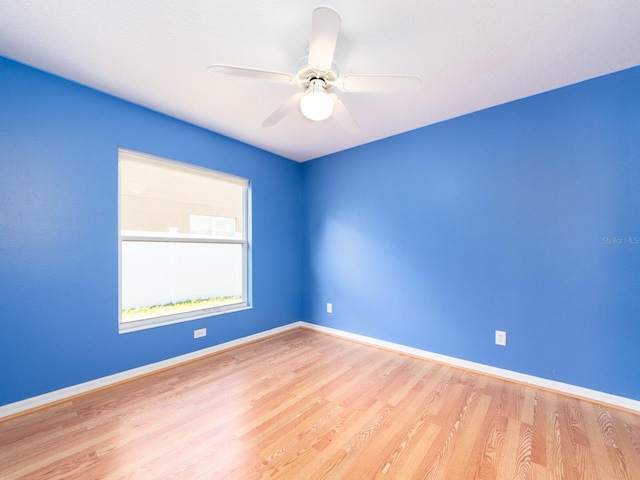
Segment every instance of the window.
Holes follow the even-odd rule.
[[[195,319],[248,307],[247,251],[248,180],[201,168],[120,149],[119,154],[120,305],[119,330],[124,332]]]

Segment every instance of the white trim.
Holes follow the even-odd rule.
[[[230,304],[168,315],[161,317],[156,317],[128,322],[121,322],[118,334],[125,334],[158,327],[204,318],[212,317],[251,309],[253,308],[245,302]],[[162,323],[158,320],[162,318]]]
[[[378,339],[306,322],[299,321],[282,326],[162,361],[129,370],[2,406],[0,406],[0,419],[65,400],[69,398],[102,388],[190,361],[295,329],[302,328],[405,354],[517,382],[600,403],[607,404],[640,413],[640,401],[551,380],[464,360]]]
[[[62,401],[72,397],[148,374],[229,349],[259,340],[301,327],[300,322],[295,322],[290,324],[268,330],[210,347],[185,354],[162,361],[146,365],[58,390],[9,404],[0,407],[0,419],[6,417]]]
[[[556,381],[473,362],[460,359],[378,339],[306,322],[299,322],[303,328],[332,335],[354,341],[414,356],[496,377],[553,391],[575,397],[581,398],[595,402],[607,404],[640,413],[640,401]]]

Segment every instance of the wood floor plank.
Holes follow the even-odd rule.
[[[610,410],[612,425],[617,434],[623,459],[634,458],[640,461],[640,453],[637,442],[638,438],[637,435],[640,431],[640,427],[632,428],[624,421],[622,415],[615,415]],[[627,469],[631,478],[636,478],[640,479],[640,464],[637,462],[625,462]],[[634,429],[635,431],[635,439],[634,436]]]
[[[640,415],[396,353],[300,329],[185,364],[0,422],[0,478],[13,480],[36,479],[90,479],[111,480],[156,478],[257,480],[266,479],[459,479],[463,480],[530,479],[640,479]]]
[[[533,466],[533,472],[537,471],[538,466],[544,471],[547,466],[547,447],[548,427],[547,422],[548,414],[546,400],[547,397],[546,392],[535,391],[534,405],[535,404],[533,417],[532,448],[532,454],[531,459]]]
[[[440,447],[427,452],[421,466],[420,477],[427,479],[434,479],[445,478],[444,473],[447,467],[447,463],[452,455],[460,429],[471,404],[473,403],[477,395],[477,390],[472,387],[468,387],[458,383],[453,385],[449,390],[450,400],[448,407],[446,411],[437,416],[432,417],[432,421],[438,424],[442,427],[439,438],[438,437],[434,443]]]
[[[390,474],[392,478],[402,478],[401,471],[408,468],[411,472],[419,466],[412,458],[417,458],[422,462],[422,456],[414,453],[426,454],[430,440],[426,440],[424,432],[430,430],[426,437],[430,439],[441,430],[439,426],[429,429],[430,426],[435,427],[430,421],[433,416],[438,401],[444,394],[451,383],[453,373],[446,369],[437,368],[431,369],[416,382],[411,392],[411,397],[397,405],[398,409],[403,414],[395,421],[397,436],[390,439],[389,452],[383,459],[382,474]]]
[[[460,419],[459,434],[446,467],[446,475],[442,478],[463,478],[471,472],[479,472],[482,456],[472,454],[476,448],[476,440],[478,435],[484,436],[483,428],[486,428],[486,421],[488,412],[491,402],[491,397],[483,394],[477,393],[468,407],[468,411],[465,418]]]
[[[466,435],[476,435],[484,440],[468,439],[471,449],[468,453],[469,461],[467,475],[474,471],[475,478],[485,480],[497,478],[497,469],[502,451],[507,422],[507,418],[501,414],[500,405],[500,399],[496,394],[497,390],[485,382],[478,382],[482,387],[482,397],[488,402],[482,423],[467,431]]]
[[[497,469],[497,480],[513,480],[517,471],[518,461],[517,453],[520,445],[520,435],[522,424],[519,420],[509,417],[507,417],[507,425],[505,431],[504,440],[502,444],[501,460]]]

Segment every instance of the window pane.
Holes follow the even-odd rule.
[[[236,238],[236,218],[215,217],[204,215],[192,215],[190,217],[190,234],[209,236],[213,236],[217,238]]]
[[[167,242],[123,241],[121,253],[122,263],[122,321],[126,322],[232,304],[243,302],[243,244],[224,244]]]
[[[169,236],[207,236],[213,238],[231,238],[242,239],[244,234],[243,216],[244,212],[247,184],[246,180],[220,174],[204,169],[156,159],[149,159],[142,155],[121,151],[120,156],[120,227],[123,234],[132,235],[159,234]]]

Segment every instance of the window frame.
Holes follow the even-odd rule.
[[[250,309],[250,270],[249,266],[250,234],[250,225],[251,217],[250,213],[251,183],[249,179],[200,166],[164,158],[119,147],[118,152],[118,332],[122,334],[152,328]],[[123,263],[122,250],[123,242],[201,243],[227,245],[241,245],[242,249],[241,257],[242,279],[242,301],[235,303],[192,310],[185,312],[163,315],[137,320],[123,321],[122,299],[123,295],[122,277],[123,273]],[[242,201],[242,238],[225,238],[172,235],[162,235],[151,232],[147,234],[123,234],[121,226],[122,212],[122,192],[121,155],[139,157],[145,161],[168,164],[194,173],[199,171],[208,176],[242,185],[244,189]]]

